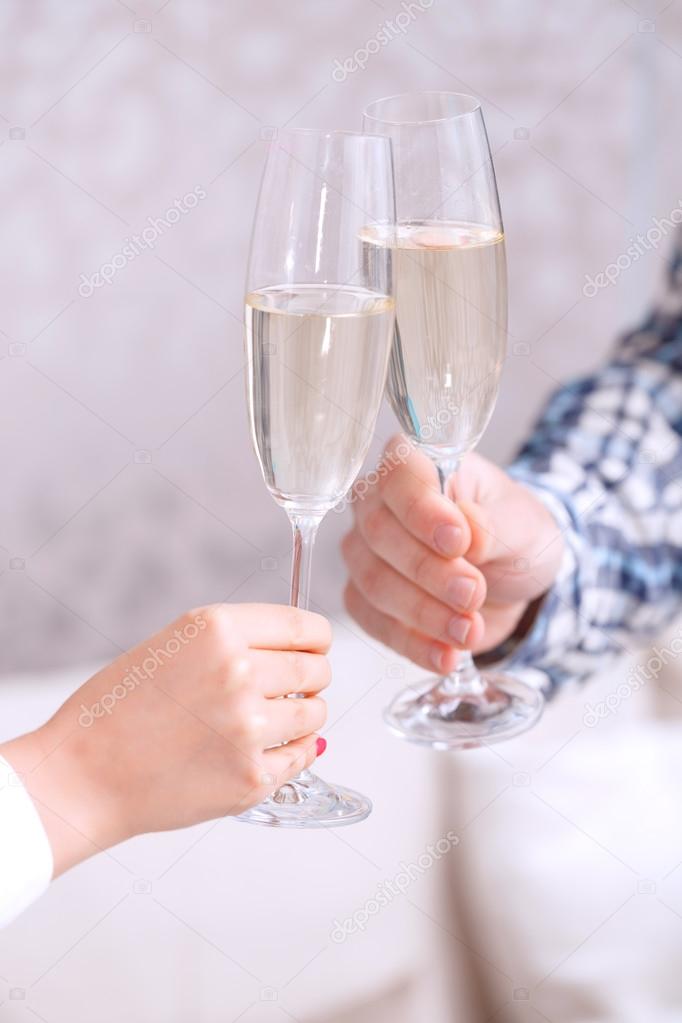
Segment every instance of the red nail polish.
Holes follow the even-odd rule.
[[[319,736],[316,741],[316,754],[318,757],[323,754],[327,747],[327,740]]]

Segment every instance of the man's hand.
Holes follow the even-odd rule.
[[[435,465],[415,448],[409,452],[405,438],[397,437],[387,446],[377,484],[359,490],[353,503],[354,526],[343,542],[342,552],[351,576],[344,595],[347,609],[368,633],[425,668],[448,672],[456,665],[458,649],[471,649],[474,653],[494,648],[512,633],[529,603],[549,589],[557,574],[563,549],[560,531],[550,512],[534,494],[481,456],[469,454],[448,482],[449,497],[441,496]]]

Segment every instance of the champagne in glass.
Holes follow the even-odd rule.
[[[393,330],[394,300],[358,285],[337,287],[305,285],[296,287],[277,286],[250,293],[246,299],[246,322],[249,363],[249,401],[252,412],[253,439],[267,486],[285,506],[320,507],[323,512],[345,496],[360,468],[381,400],[386,373],[386,338]]]
[[[477,224],[438,221],[399,224],[395,231],[369,230],[364,234],[369,256],[381,246],[391,245],[400,316],[390,367],[388,397],[403,430],[422,443],[464,452],[474,447],[484,432],[493,409],[506,345],[506,269],[503,233]]]
[[[250,256],[245,304],[248,408],[253,442],[268,490],[290,517],[294,540],[291,604],[305,608],[308,604],[312,548],[318,527],[325,514],[346,495],[366,458],[384,390],[395,319],[389,248],[373,261],[370,279],[362,237],[364,232],[386,231],[395,219],[391,140],[345,132],[281,131],[271,145],[259,197]],[[243,821],[290,827],[339,826],[363,820],[371,811],[371,802],[357,792],[326,783],[306,769],[258,806],[240,815]]]
[[[404,431],[435,463],[443,493],[449,476],[457,470],[462,456],[477,445],[494,410],[506,347],[507,325],[507,286],[504,235],[492,159],[480,105],[473,97],[449,93],[429,92],[391,97],[372,103],[365,113],[364,128],[390,136],[394,149],[397,216],[396,228],[368,227],[363,234],[368,268],[383,262],[382,249],[391,250],[396,304],[396,325],[388,378],[389,400]],[[387,725],[400,737],[439,749],[457,749],[503,740],[528,729],[539,717],[544,703],[540,692],[499,671],[478,671],[469,652],[463,652],[451,676],[431,679],[398,695],[386,712]]]

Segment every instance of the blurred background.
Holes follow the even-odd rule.
[[[676,149],[680,120],[676,85],[681,71],[682,22],[677,1],[662,12],[618,0],[589,4],[495,2],[475,5],[437,0],[424,10],[413,3],[410,25],[382,46],[375,43],[378,30],[404,8],[390,3],[214,3],[183,0],[128,6],[122,2],[0,3],[2,25],[0,182],[5,200],[1,266],[0,379],[5,422],[0,443],[5,482],[0,522],[2,658],[8,668],[44,666],[115,654],[192,604],[219,599],[283,598],[288,567],[288,525],[265,491],[247,435],[242,368],[242,299],[249,234],[267,139],[278,125],[358,128],[366,101],[396,91],[427,88],[471,91],[482,100],[494,153],[507,231],[511,282],[510,349],[498,409],[482,449],[500,460],[510,457],[554,384],[598,361],[620,327],[640,313],[665,265],[666,241],[594,297],[583,297],[584,275],[597,273],[624,251],[628,239],[671,211],[682,194]],[[138,234],[199,186],[207,196],[90,296],[84,283]],[[340,608],[339,521],[329,521],[321,534],[313,596],[331,612]],[[388,409],[382,418],[375,453],[395,428]]]
[[[3,201],[0,259],[0,463],[5,480],[0,507],[0,652],[4,732],[35,723],[99,661],[112,658],[190,606],[217,600],[287,600],[289,548],[287,520],[266,492],[247,433],[243,378],[242,297],[250,229],[267,141],[280,126],[360,128],[363,105],[384,94],[423,89],[466,91],[480,98],[488,125],[507,231],[511,297],[509,348],[498,407],[481,449],[502,463],[511,457],[556,383],[598,365],[619,331],[642,315],[665,270],[673,230],[665,227],[642,259],[622,261],[614,284],[594,290],[585,285],[682,202],[681,134],[682,6],[679,0],[484,0],[344,0],[229,0],[69,0],[1,0],[0,5],[0,185]],[[332,765],[377,800],[375,817],[349,834],[268,837],[223,824],[191,854],[188,833],[128,844],[120,866],[102,859],[65,879],[0,941],[0,1020],[179,1020],[523,1020],[679,1019],[682,992],[663,951],[655,969],[646,952],[651,935],[673,949],[682,936],[682,893],[664,896],[661,877],[680,861],[677,734],[680,694],[670,678],[593,732],[583,726],[584,693],[562,695],[532,738],[444,762],[384,737],[378,711],[410,669],[361,637],[343,618],[339,541],[348,521],[332,513],[321,530],[313,586],[313,604],[334,619],[348,685],[337,673],[331,744],[347,748]],[[428,842],[475,825],[429,876],[420,910],[394,906],[349,948],[328,938],[332,919],[343,919]],[[175,902],[154,887],[156,919],[133,890],[160,878],[177,853],[190,872],[176,876]],[[154,243],[96,288],[92,276],[156,221]],[[262,964],[278,962],[294,948],[289,974],[311,965],[289,1003]],[[247,946],[252,982],[232,979],[232,958]],[[396,427],[385,408],[370,463]],[[635,993],[608,970],[627,961]],[[203,196],[178,217],[167,213],[189,193]],[[295,937],[324,907],[316,938]],[[654,1014],[644,995],[651,982],[663,1001]],[[613,690],[622,668],[589,693]],[[120,879],[125,907],[111,911]],[[549,906],[572,889],[571,907]],[[546,789],[532,787],[541,766]],[[258,936],[244,937],[257,916]]]

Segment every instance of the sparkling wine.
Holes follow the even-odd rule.
[[[495,402],[506,345],[507,321],[506,265],[503,235],[497,230],[473,223],[429,222],[409,222],[393,228],[367,228],[362,235],[370,267],[379,247],[391,248],[396,302],[396,328],[388,375],[388,395],[403,430],[423,444],[455,455],[473,449],[487,426]]]
[[[248,362],[248,402],[252,436],[266,483],[276,500],[288,508],[328,510],[346,494],[359,471],[369,446],[384,388],[394,325],[394,300],[367,288],[347,286],[288,285],[264,288],[246,295],[246,337]]]

